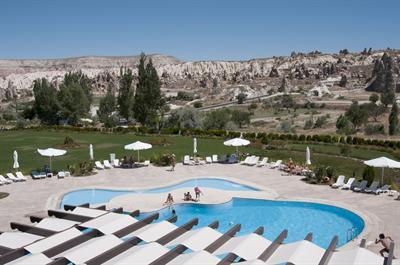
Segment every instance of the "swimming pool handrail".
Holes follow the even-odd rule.
[[[325,252],[320,261],[318,264],[319,265],[326,265],[328,264],[331,257],[335,249],[338,242],[338,235],[334,236]]]
[[[141,220],[123,228],[113,233],[116,236],[120,238],[121,238],[143,227],[149,224],[155,220],[159,218],[159,213],[155,213]]]
[[[234,253],[230,252],[217,264],[222,265],[227,265],[233,263],[238,257],[238,255]],[[261,226],[257,228],[253,233],[261,236],[262,235],[264,231],[264,227],[262,226]]]
[[[275,239],[264,251],[258,258],[258,259],[263,261],[266,262],[272,255],[276,250],[282,243],[285,238],[286,238],[288,234],[288,230],[286,229],[282,231]]]

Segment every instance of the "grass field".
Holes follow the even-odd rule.
[[[89,159],[89,144],[93,144],[95,160],[109,159],[109,153],[115,153],[117,158],[121,158],[125,155],[131,155],[136,156],[137,152],[124,150],[124,145],[138,140],[154,144],[152,149],[141,151],[140,155],[141,159],[148,159],[157,154],[166,154],[174,153],[180,162],[185,154],[191,154],[193,150],[193,138],[181,136],[139,136],[131,134],[112,134],[63,131],[31,131],[27,130],[23,131],[2,132],[0,136],[0,174],[14,171],[12,167],[13,162],[12,155],[13,150],[18,150],[20,169],[27,174],[33,169],[39,169],[49,162],[49,158],[38,155],[36,148],[62,148],[65,136],[71,136],[79,146],[67,149],[67,155],[54,158],[52,163],[53,169],[61,170],[66,168],[68,164],[75,164]],[[350,155],[358,159],[340,157],[340,147],[311,144],[313,164],[333,166],[338,174],[350,176],[355,172],[357,176],[361,176],[364,166],[359,159],[369,159],[384,156],[393,158],[391,154],[383,151],[364,149],[365,148],[353,149]],[[279,159],[286,160],[291,158],[295,161],[304,163],[306,145],[300,144],[288,144],[289,150],[282,149],[276,150],[265,150],[253,147],[241,148],[241,151],[269,157],[272,162]],[[200,156],[231,153],[236,150],[232,147],[225,147],[222,139],[198,138],[198,151]],[[393,176],[397,172],[387,172]],[[378,169],[377,176],[381,176]],[[160,145],[163,141],[166,145]]]

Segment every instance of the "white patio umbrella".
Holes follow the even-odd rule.
[[[152,145],[147,143],[139,142],[141,141],[137,141],[135,142],[124,146],[124,149],[129,150],[133,150],[138,151],[138,162],[139,160],[139,152],[140,150],[144,150],[152,148]]]
[[[195,137],[193,140],[193,152],[195,156],[197,153],[197,140]]]
[[[310,161],[311,156],[309,147],[307,145],[306,152],[306,163],[307,165],[311,165],[311,159]]]
[[[364,161],[364,165],[365,164],[369,166],[380,168],[382,168],[381,177],[381,183],[383,183],[384,169],[385,168],[400,168],[400,162],[390,159],[386,157],[380,157],[375,159]]]
[[[94,160],[93,150],[93,146],[91,143],[89,146],[89,154],[90,160]]]
[[[50,171],[52,167],[51,166],[52,157],[61,156],[67,153],[67,151],[66,150],[50,148],[46,148],[48,149],[37,149],[38,153],[42,155],[42,156],[46,156],[49,157],[49,161]]]
[[[13,167],[14,169],[18,169],[19,167],[18,158],[18,154],[16,150],[14,150],[13,155]]]
[[[250,144],[250,141],[247,140],[242,138],[235,138],[228,140],[224,142],[224,145],[228,146],[232,146],[236,147],[236,152],[238,155],[238,147],[242,146],[246,146]]]

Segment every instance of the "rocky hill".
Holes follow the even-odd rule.
[[[293,54],[287,57],[277,57],[244,61],[212,61],[184,62],[174,57],[161,55],[150,55],[161,78],[163,90],[167,92],[183,90],[189,90],[205,99],[231,99],[238,93],[242,91],[251,96],[264,95],[275,90],[310,90],[322,85],[331,84],[338,84],[344,75],[347,81],[345,85],[347,89],[365,87],[371,77],[375,62],[382,57],[383,51],[375,51],[370,53],[324,54],[317,52],[306,54]],[[128,57],[86,57],[46,60],[0,60],[0,101],[6,101],[17,98],[28,98],[32,96],[32,82],[38,78],[45,78],[57,85],[68,71],[81,70],[93,80],[94,94],[103,94],[110,81],[118,86],[118,77],[121,66],[132,67],[135,75],[138,56]],[[389,51],[395,65],[399,65],[400,59],[400,52],[395,50]],[[398,74],[394,74],[397,81]]]

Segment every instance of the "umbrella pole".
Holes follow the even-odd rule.
[[[236,155],[238,156],[239,155],[238,146],[236,146]]]
[[[139,150],[138,151],[138,163],[140,163]]]
[[[50,171],[52,171],[51,160],[51,155],[49,159],[50,161],[49,163]]]
[[[382,166],[381,177],[381,185],[383,185],[384,172],[384,168]]]

